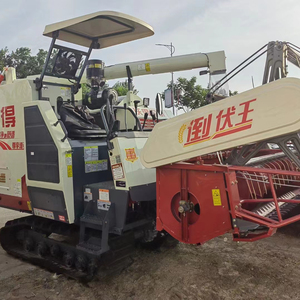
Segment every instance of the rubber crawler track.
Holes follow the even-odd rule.
[[[64,274],[68,277],[85,282],[91,281],[100,268],[102,273],[109,269],[110,273],[114,268],[119,269],[123,262],[127,261],[134,250],[132,243],[126,243],[126,237],[121,236],[112,240],[113,249],[100,257],[84,251],[77,249],[75,245],[64,243],[48,237],[51,233],[60,234],[66,236],[72,236],[79,230],[74,226],[34,216],[30,216],[7,222],[5,226],[0,231],[0,242],[4,250],[9,254],[13,256],[27,261],[56,273]]]

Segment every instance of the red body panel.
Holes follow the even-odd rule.
[[[194,244],[203,243],[215,237],[223,234],[231,230],[232,226],[230,216],[224,181],[224,177],[222,172],[211,172],[192,170],[182,170],[178,164],[179,168],[173,168],[163,167],[157,169],[157,180],[158,184],[157,195],[157,212],[158,224],[163,224],[158,230],[164,229],[168,232],[175,238],[182,242]],[[180,200],[188,200],[193,203],[193,207],[199,207],[192,212],[185,213],[181,220],[181,215],[178,210]],[[221,203],[214,203],[212,195],[212,190],[220,190],[220,195]]]

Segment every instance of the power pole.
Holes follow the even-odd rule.
[[[174,92],[174,81],[173,72],[171,72],[171,99],[173,111],[173,115],[175,116],[175,109]],[[169,44],[157,44],[155,45],[162,46],[163,46],[169,49],[170,51],[171,57],[172,57],[175,51],[175,48],[171,41],[171,43]]]

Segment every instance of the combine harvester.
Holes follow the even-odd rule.
[[[117,12],[100,12],[47,26],[43,34],[52,38],[42,75],[16,80],[13,68],[7,68],[4,81],[0,86],[1,133],[0,140],[0,206],[33,214],[8,222],[0,233],[1,246],[10,254],[75,278],[90,279],[99,265],[110,270],[119,267],[132,253],[133,247],[137,242],[145,244],[156,243],[164,236],[156,231],[156,169],[147,169],[141,165],[140,153],[158,119],[165,120],[169,116],[160,114],[149,107],[149,99],[141,99],[129,91],[125,98],[118,99],[116,92],[111,89],[100,90],[106,79],[128,77],[129,87],[134,76],[200,68],[210,68],[211,73],[225,72],[225,51],[203,54],[195,54],[152,60],[116,65],[105,68],[101,60],[88,60],[92,50],[108,47],[153,35],[153,29],[141,20]],[[89,108],[74,105],[81,101],[80,84],[85,69],[91,92],[83,101]],[[57,44],[59,40],[88,48],[86,52]],[[157,107],[161,109],[161,102],[157,101]]]
[[[211,75],[225,72],[225,55],[223,51],[128,63],[106,67],[101,60],[88,60],[92,51],[153,35],[153,30],[148,24],[124,14],[112,12],[100,12],[47,26],[43,34],[53,38],[41,76],[16,79],[12,67],[6,71],[5,83],[0,86],[1,133],[0,138],[0,206],[33,214],[7,223],[0,233],[1,246],[10,254],[75,278],[90,280],[99,266],[108,269],[118,268],[131,254],[136,242],[146,244],[157,243],[167,232],[178,240],[186,243],[199,244],[227,232],[233,232],[235,240],[251,241],[272,235],[278,227],[300,220],[294,208],[298,205],[299,175],[299,139],[297,133],[300,129],[299,112],[300,79],[281,79],[241,94],[174,118],[162,115],[160,98],[156,99],[156,110],[149,108],[148,98],[142,100],[129,91],[125,99],[119,99],[112,89],[99,90],[106,80],[127,77],[130,89],[133,76],[203,68],[208,68]],[[86,67],[86,78],[92,88],[90,93],[83,102],[88,108],[75,105],[80,99],[80,84]],[[86,52],[56,44],[59,40],[86,47]],[[270,144],[277,144],[280,149],[270,149]],[[280,76],[275,72],[274,79]]]

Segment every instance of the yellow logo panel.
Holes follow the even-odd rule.
[[[130,162],[134,163],[138,158],[135,151],[135,148],[127,148],[129,149],[125,149],[126,155],[126,161],[130,161]]]

